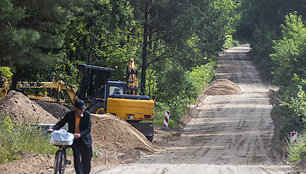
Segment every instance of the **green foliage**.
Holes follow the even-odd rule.
[[[77,65],[83,63],[80,61],[74,61],[72,62],[67,59],[68,58],[64,58],[62,59],[58,59],[56,65],[54,69],[55,80],[62,80],[66,83],[65,84],[71,87],[79,87],[79,84],[76,82],[80,82],[80,77],[78,74],[79,70],[77,69]]]
[[[133,13],[128,1],[119,0],[104,0],[102,1],[84,1],[74,4],[77,6],[72,10],[73,14],[73,17],[69,25],[64,33],[65,37],[64,47],[67,60],[73,63],[76,61],[81,61],[87,64],[115,68],[113,67],[118,66],[118,71],[112,75],[117,79],[123,76],[128,65],[129,58],[134,57],[137,47],[138,38],[136,36],[138,30],[133,28],[135,24],[133,20]]]
[[[1,67],[0,65],[0,75],[4,76],[5,77],[10,78],[13,76],[13,72],[12,74],[9,67]]]
[[[1,138],[0,145],[0,164],[14,160],[19,158],[22,151],[32,151],[37,153],[48,154],[55,154],[56,147],[50,144],[48,139],[44,134],[43,136],[42,130],[38,129],[35,127],[28,125],[17,125],[9,118],[8,114],[1,112],[0,115],[0,140]]]
[[[304,80],[301,80],[295,75],[290,84],[286,87],[281,88],[279,93],[284,105],[282,108],[282,112],[287,125],[283,128],[288,132],[289,131],[295,130],[302,131],[306,126],[306,122],[305,120],[306,116],[305,91],[306,85]]]
[[[275,69],[273,72],[273,77],[276,84],[285,86],[287,85],[287,81],[293,77],[293,74],[297,74],[301,78],[306,78],[306,58],[305,60],[306,52],[306,29],[301,16],[297,16],[295,12],[294,14],[290,14],[286,16],[285,25],[282,25],[283,30],[282,31],[282,39],[275,41],[273,47],[274,53],[270,55],[271,58],[275,64]]]
[[[206,86],[214,78],[215,74],[214,68],[216,64],[215,62],[211,62],[201,66],[195,68],[191,71],[186,71],[181,67],[173,62],[169,62],[169,64],[161,65],[159,69],[155,79],[159,79],[154,83],[156,83],[155,92],[152,94],[155,95],[157,100],[156,104],[155,115],[157,118],[156,123],[162,124],[162,122],[165,110],[169,110],[171,113],[171,126],[177,125],[178,121],[184,114],[188,112],[188,105],[194,102],[196,98],[200,95],[200,90]]]
[[[239,45],[239,41],[235,40],[234,41],[232,35],[227,35],[226,38],[225,42],[223,46],[225,49],[226,49],[237,46]]]
[[[212,81],[215,76],[215,72],[214,68],[216,67],[216,62],[211,62],[204,65],[203,65],[196,67],[190,72],[189,72],[187,76],[187,80],[191,82],[191,85],[189,89],[188,90],[190,94],[190,96],[189,98],[195,99],[200,95],[201,91],[201,89],[205,87],[206,85]]]
[[[294,162],[302,159],[306,159],[306,132],[298,134],[298,138],[296,143],[292,145],[289,142],[288,144],[288,148],[289,158],[290,162]]]
[[[14,78],[22,78],[26,77],[29,78],[34,70],[35,76],[39,72],[52,66],[58,54],[58,49],[63,45],[63,36],[58,32],[65,28],[69,19],[69,6],[71,1],[65,1],[56,0],[51,2],[44,0],[37,2],[34,0],[24,1],[20,0],[14,1],[10,0],[1,1],[0,20],[0,28],[1,32],[0,39],[0,47],[2,48],[0,52],[0,58],[1,64],[11,67],[13,72],[15,72]]]
[[[285,126],[282,128],[280,136],[281,139],[287,135],[289,131],[295,130],[299,132],[301,132],[306,129],[304,128],[306,127],[305,123],[305,90],[306,86],[304,80],[299,79],[297,75],[294,75],[294,78],[290,81],[288,81],[288,85],[280,87],[279,92],[279,98],[283,101],[283,105],[279,108],[279,112],[280,112],[285,122]]]
[[[306,30],[303,22],[301,16],[297,16],[296,12],[286,16],[285,25],[282,25],[282,39],[274,41],[273,52],[270,56],[274,63],[274,69],[272,74],[274,82],[280,86],[279,94],[280,98],[283,102],[283,105],[281,109],[282,114],[287,125],[282,129],[282,135],[285,136],[287,132],[289,132],[293,130],[302,131],[305,129],[305,114],[306,116],[305,91],[306,87],[304,79],[305,79],[306,73],[305,63],[306,47],[305,40],[306,42]]]
[[[284,104],[294,111],[295,115],[299,117],[304,124],[305,126],[306,118],[306,95],[304,90],[303,90],[301,85],[298,85],[298,93],[297,93],[295,98],[291,97],[291,101],[288,103],[284,102]],[[303,79],[301,83],[305,85],[305,83]]]
[[[260,0],[241,0],[241,8],[239,9],[243,14],[237,30],[238,30],[237,34],[234,36],[240,39],[248,39],[251,44],[252,48],[252,55],[255,61],[261,68],[267,77],[270,77],[270,75],[273,70],[274,69],[270,68],[275,66],[274,61],[272,61],[270,56],[272,49],[273,44],[272,40],[276,40],[281,39],[281,29],[279,26],[284,20],[286,15],[291,12],[296,11],[300,14],[305,14],[305,10],[302,5],[305,2],[302,0],[294,0],[290,1],[284,0],[272,0],[268,1]]]

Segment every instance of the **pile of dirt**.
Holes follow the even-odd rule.
[[[22,173],[50,173],[50,174],[54,172],[53,170],[54,156],[52,155],[46,155],[38,154],[31,152],[25,152],[22,155],[20,160],[16,160],[11,162],[0,165],[0,170],[2,174]]]
[[[231,81],[227,79],[216,79],[211,83],[206,86],[203,90],[202,92],[207,95],[230,95],[241,94],[241,90],[240,87]]]
[[[59,119],[60,118],[64,117],[65,114],[69,111],[71,110],[66,107],[60,104],[56,103],[51,103],[46,101],[36,100],[34,101],[39,105],[45,110],[54,116],[54,117]]]
[[[29,123],[56,123],[58,120],[33,101],[31,101],[28,97],[21,93],[13,90],[11,90],[6,96],[1,99],[0,100],[0,111],[8,113],[10,118],[15,122],[18,124]]]
[[[92,126],[92,133],[93,142],[94,146],[98,147],[102,147],[102,149],[124,153],[128,152],[134,149],[140,150],[148,152],[154,152],[157,147],[147,140],[145,136],[132,126],[124,120],[121,119],[110,114],[102,114],[104,115],[96,114],[91,114]]]

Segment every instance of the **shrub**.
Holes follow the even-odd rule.
[[[297,161],[302,159],[306,159],[306,132],[303,132],[298,138],[296,143],[292,145],[290,144],[289,144],[288,148],[289,156],[288,154],[290,162],[292,162]]]
[[[49,143],[49,138],[44,135],[43,134],[42,130],[36,128],[30,125],[18,125],[13,122],[9,117],[7,113],[0,112],[0,140],[1,138],[0,145],[0,164],[14,160],[19,159],[21,151],[31,151],[42,154],[55,154],[57,148]]]
[[[9,67],[1,67],[0,65],[0,75],[2,75],[8,78],[12,77],[13,73],[12,74]]]
[[[171,113],[169,123],[169,127],[173,127],[177,125],[181,117],[187,113],[189,109],[188,105],[194,102],[196,98],[200,95],[201,89],[205,87],[208,83],[212,81],[215,76],[214,66],[215,67],[217,62],[211,62],[204,65],[196,67],[192,71],[188,71],[182,70],[178,68],[170,68],[165,72],[162,73],[167,77],[165,81],[160,80],[158,85],[159,91],[157,98],[160,100],[156,102],[155,112],[156,120],[152,123],[162,126],[165,110],[169,110]],[[163,79],[162,77],[158,79]]]

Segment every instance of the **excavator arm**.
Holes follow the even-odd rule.
[[[8,92],[10,88],[10,86],[12,82],[11,78],[3,77],[5,76],[0,76],[0,98],[4,97]]]
[[[127,70],[127,76],[128,90],[128,94],[137,95],[139,95],[138,88],[138,72],[134,62],[134,58],[130,58],[130,64]]]
[[[32,99],[41,100],[52,102],[66,103],[65,94],[66,93],[69,97],[70,101],[74,104],[74,101],[78,98],[76,94],[78,89],[77,87],[71,88],[73,87],[68,86],[61,80],[55,81],[53,78],[52,82],[17,82],[16,88],[20,90],[27,89],[51,89],[51,91],[55,91],[59,94],[58,95],[57,97],[52,96],[48,96],[48,94],[45,90],[45,93],[41,93],[35,94],[36,93],[27,94],[28,97]],[[63,97],[64,95],[64,99],[61,99],[59,96],[60,93]]]

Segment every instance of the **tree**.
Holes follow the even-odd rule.
[[[75,3],[75,7],[72,12],[74,17],[72,18],[71,23],[65,32],[65,38],[64,49],[67,56],[67,60],[65,64],[69,64],[71,62],[80,61],[87,64],[109,67],[113,67],[118,66],[118,70],[116,78],[122,77],[129,62],[129,58],[134,56],[137,48],[137,36],[134,35],[135,30],[134,29],[133,13],[128,1],[120,0],[122,1],[114,0],[103,0],[101,1],[83,1]]]
[[[298,14],[305,14],[305,0],[294,0],[290,1],[284,0],[271,0],[267,1],[263,0],[242,0],[242,4],[240,10],[243,14],[237,30],[237,34],[235,36],[241,39],[246,39],[250,42],[252,49],[251,53],[255,61],[261,68],[265,74],[269,77],[271,77],[271,67],[276,66],[269,55],[271,53],[273,44],[272,40],[276,40],[281,39],[281,28],[279,27],[283,22],[287,14],[296,10]]]
[[[157,62],[163,61],[170,58],[180,62],[183,67],[191,69],[194,66],[207,62],[207,57],[217,54],[215,53],[221,50],[225,40],[225,36],[232,33],[234,30],[234,25],[238,17],[235,11],[237,7],[236,1],[228,0],[220,0],[216,1],[206,0],[186,0],[182,1],[166,0],[162,1],[140,0],[134,0],[130,2],[136,10],[137,16],[141,16],[135,20],[142,23],[143,27],[142,67],[141,76],[141,88],[145,90],[146,72],[149,66]]]
[[[292,79],[295,73],[299,78],[306,79],[306,66],[305,68],[306,60],[305,58],[306,54],[306,29],[301,16],[299,16],[295,13],[291,13],[285,17],[285,25],[282,25],[282,39],[274,41],[274,45],[273,47],[274,53],[270,54],[271,58],[275,64],[275,67],[273,71],[273,77],[276,84],[283,86],[288,86],[288,79]]]
[[[63,30],[67,26],[69,19],[69,9],[72,1],[64,1],[58,0],[50,1],[44,0],[38,1],[30,0],[26,1],[18,0],[6,0],[1,1],[0,22],[1,27],[0,44],[1,48],[0,57],[1,64],[11,67],[15,73],[14,78],[29,77],[33,76],[33,72],[39,72],[46,69],[46,68],[54,63],[56,59],[59,55],[59,51],[63,43],[63,38],[59,31]]]

